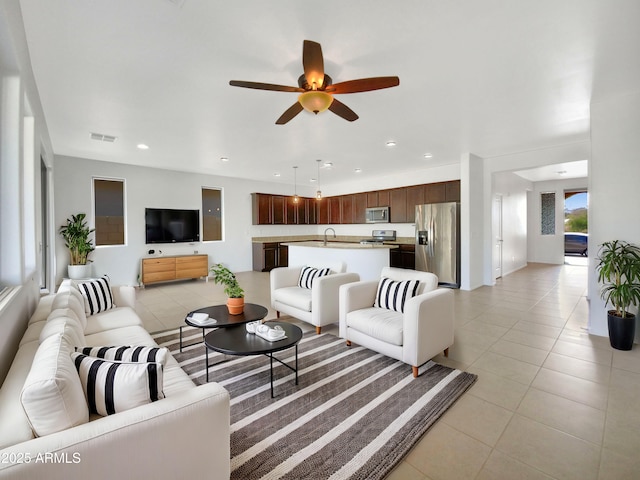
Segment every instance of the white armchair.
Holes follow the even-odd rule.
[[[346,340],[349,346],[352,342],[401,361],[412,366],[414,378],[418,376],[418,367],[442,351],[448,357],[448,349],[454,342],[454,305],[453,290],[442,288],[437,288],[438,278],[432,273],[397,268],[385,267],[380,275],[395,281],[416,280],[420,282],[415,297],[406,300],[403,313],[374,306],[379,281],[366,281],[347,284],[339,288],[339,335]]]
[[[298,282],[303,267],[282,267],[271,270],[270,280],[271,305],[276,311],[278,319],[281,313],[287,314],[316,326],[316,333],[320,333],[323,326],[338,322],[338,295],[340,286],[352,282],[356,282],[360,279],[358,273],[345,273],[345,266],[343,262],[338,264],[318,266],[315,268],[331,268],[331,274],[314,279],[311,289],[299,287]]]

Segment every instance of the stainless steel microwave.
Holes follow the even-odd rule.
[[[366,223],[390,223],[389,214],[389,206],[381,207],[366,208],[366,214],[365,219]]]

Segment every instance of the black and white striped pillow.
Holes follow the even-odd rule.
[[[78,287],[85,300],[85,310],[88,315],[93,315],[110,309],[116,306],[113,301],[113,296],[108,277],[106,276],[101,278],[78,283]]]
[[[415,296],[419,285],[419,280],[394,281],[384,276],[380,281],[378,287],[373,307],[383,308],[400,312],[404,312],[404,305],[407,300]]]
[[[105,416],[120,412],[164,398],[163,388],[163,369],[161,363],[136,363],[114,362],[87,356],[74,351],[71,356],[79,375],[90,412]]]
[[[308,289],[312,288],[313,281],[317,278],[324,276],[330,275],[330,268],[317,269],[317,268],[307,266],[302,268],[300,275],[298,283],[299,287]]]
[[[87,356],[113,361],[140,363],[145,363],[149,362],[156,363],[160,363],[165,366],[168,353],[168,349],[164,347],[128,346],[113,346],[111,347],[76,347],[75,351]]]

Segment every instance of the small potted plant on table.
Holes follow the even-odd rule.
[[[67,219],[66,225],[61,226],[59,232],[63,238],[70,255],[70,262],[68,268],[68,276],[72,279],[79,279],[91,277],[91,271],[89,263],[88,256],[95,249],[89,236],[95,230],[88,227],[85,220],[86,213],[79,213]]]
[[[632,350],[635,334],[636,315],[628,311],[630,306],[640,304],[640,247],[624,241],[615,240],[602,243],[598,255],[596,269],[598,273],[598,281],[603,284],[601,291],[601,298],[605,301],[605,305],[611,304],[615,309],[608,311],[608,324],[610,343],[613,348],[621,350]]]
[[[244,303],[244,291],[240,286],[235,275],[226,267],[219,263],[212,266],[210,269],[214,283],[224,285],[224,292],[228,297],[227,305],[230,315],[236,315],[243,313]]]

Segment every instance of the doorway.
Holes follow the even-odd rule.
[[[578,265],[588,265],[589,238],[588,231],[588,190],[577,190],[565,191],[564,196],[565,200],[564,207],[564,248],[565,264]]]

